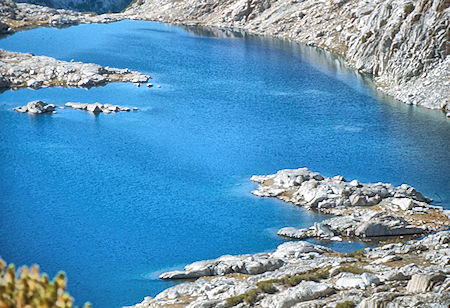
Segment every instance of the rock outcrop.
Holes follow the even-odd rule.
[[[56,27],[89,23],[107,23],[121,20],[125,18],[122,14],[106,14],[98,15],[91,13],[82,13],[69,10],[49,8],[49,7],[25,3],[17,3],[11,0],[2,0],[0,3],[0,34],[4,34],[11,33],[18,30],[41,26],[51,26]]]
[[[60,61],[53,58],[42,56],[35,56],[31,54],[18,53],[5,51],[0,49],[0,87],[17,89],[26,87],[35,89],[45,87],[61,86],[68,87],[81,87],[86,88],[104,85],[111,82],[127,82],[144,83],[148,81],[150,77],[146,75],[126,69],[120,69],[105,67],[95,64],[76,62],[70,62]]]
[[[282,170],[273,175],[263,176],[253,176],[251,180],[259,183],[258,189],[252,192],[255,196],[270,197],[276,197],[284,201],[293,203],[306,208],[337,216],[315,224],[308,229],[299,229],[288,227],[279,230],[278,234],[285,237],[300,239],[315,237],[340,241],[344,237],[358,237],[363,238],[410,235],[418,235],[446,229],[450,227],[448,212],[439,207],[430,204],[432,200],[424,196],[411,186],[404,184],[397,187],[387,183],[363,184],[356,180],[347,181],[341,176],[325,177],[306,168]]]
[[[21,2],[46,6],[53,8],[62,9],[66,9],[78,11],[83,11],[100,13],[115,12],[119,12],[125,8],[132,0],[17,0],[17,2]]]
[[[97,103],[89,104],[87,103],[69,102],[64,105],[68,107],[75,109],[84,110],[94,113],[106,113],[106,114],[114,112],[119,112],[123,111],[128,112],[132,109],[131,108],[117,105],[107,104],[101,105],[103,104]],[[135,111],[139,109],[133,106],[133,111]]]
[[[48,104],[42,101],[38,100],[34,101],[30,101],[26,106],[22,106],[15,108],[16,111],[22,113],[38,114],[49,113],[53,113],[55,109],[56,106],[53,104]]]
[[[250,33],[276,36],[316,46],[340,55],[344,58],[348,65],[373,76],[378,89],[405,103],[450,112],[450,63],[448,47],[450,9],[448,0],[379,0],[375,1],[357,0],[307,0],[303,1],[281,0],[231,0],[219,1],[187,0],[174,1],[168,0],[142,0],[134,2],[122,13],[95,15],[64,10],[57,10],[35,5],[4,0],[0,4],[0,34],[28,27],[47,25],[54,26],[73,25],[83,23],[106,23],[126,19],[153,20],[177,24],[198,25],[245,30]]]
[[[241,307],[334,307],[340,303],[347,302],[358,307],[447,307],[450,303],[450,231],[443,231],[428,236],[419,241],[409,241],[402,243],[394,243],[374,248],[368,248],[349,254],[336,253],[327,248],[304,242],[290,242],[280,245],[274,253],[239,256],[225,256],[212,261],[203,261],[187,267],[186,274],[192,266],[212,276],[199,278],[192,282],[182,283],[163,291],[154,298],[148,297],[135,308],[163,307],[229,307],[237,305]],[[262,259],[282,265],[253,273],[232,270],[231,262],[238,267],[245,268],[242,264],[251,259],[256,260]],[[223,262],[227,262],[228,266],[222,266]],[[161,276],[169,278],[168,273]],[[217,270],[211,272],[212,267]]]
[[[164,0],[142,0],[132,4],[124,13],[130,18],[152,20],[181,24],[196,24],[217,27],[241,29],[258,34],[267,34],[301,42],[328,50],[343,56],[348,64],[362,72],[372,74],[379,89],[405,103],[423,106],[427,108],[450,111],[450,67],[448,45],[450,12],[448,0],[378,0],[374,1],[358,0],[307,0],[303,1],[281,0],[231,0],[219,1],[185,0],[178,1]]]

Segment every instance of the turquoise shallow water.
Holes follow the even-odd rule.
[[[145,296],[153,296],[173,283],[157,280],[158,273],[201,259],[215,258],[223,254],[251,253],[273,249],[283,241],[276,236],[276,229],[286,226],[307,226],[325,218],[276,200],[253,197],[250,192],[255,186],[248,180],[252,174],[268,174],[284,168],[307,167],[328,176],[340,175],[365,182],[409,183],[445,207],[450,208],[449,173],[450,121],[438,112],[408,106],[375,95],[360,76],[346,69],[340,61],[320,51],[283,41],[193,28],[182,28],[148,22],[125,21],[106,25],[83,25],[64,29],[42,28],[21,32],[0,40],[0,48],[49,56],[64,60],[75,60],[141,71],[153,75],[153,84],[161,84],[161,89],[136,88],[133,84],[114,84],[89,90],[56,88],[36,90],[6,91],[0,95],[0,209],[0,256],[17,264],[39,263],[43,271],[53,274],[63,268],[68,274],[70,291],[79,304],[89,299],[97,307],[116,307],[137,303]],[[92,115],[86,112],[67,109],[53,115],[33,116],[12,112],[12,108],[37,99],[61,105],[68,101],[108,103],[140,107],[139,112]],[[331,245],[336,249],[346,251],[362,247],[360,243]]]

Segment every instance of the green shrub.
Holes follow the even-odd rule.
[[[262,292],[258,287],[257,289],[253,289],[245,293],[244,294],[244,298],[245,302],[251,305],[252,305],[255,303],[256,303],[257,296]]]
[[[226,299],[227,305],[231,307],[239,304],[243,302],[244,301],[249,304],[252,305],[256,302],[257,297],[261,292],[262,294],[262,290],[258,288],[256,288],[248,291],[242,294],[232,297]]]
[[[272,282],[268,281],[261,281],[257,283],[258,288],[263,292],[265,293],[272,294],[277,292],[277,289],[274,287]]]
[[[371,271],[367,270],[363,269],[365,268],[357,267],[352,265],[348,265],[346,266],[342,266],[339,268],[337,273],[346,272],[356,274],[361,274],[365,272],[371,273],[369,272]]]
[[[29,270],[25,265],[21,268],[19,276],[16,272],[16,268],[13,264],[7,265],[0,257],[0,307],[5,308],[27,308],[31,307],[48,308],[71,308],[73,303],[73,298],[66,291],[66,275],[62,272],[58,273],[56,277],[51,282],[46,274],[40,274],[38,265],[33,265]],[[92,306],[87,302],[84,307],[89,308]]]
[[[328,278],[330,266],[326,268],[321,270],[315,270],[305,273],[286,276],[278,279],[273,279],[261,281],[256,284],[257,288],[248,291],[242,294],[233,297],[227,298],[226,302],[228,306],[236,306],[244,301],[250,305],[253,305],[256,301],[259,294],[265,293],[272,294],[278,291],[276,287],[272,284],[281,284],[285,285],[294,286],[298,285],[301,281],[305,280],[312,281],[319,281],[317,280]]]
[[[365,248],[362,248],[355,251],[351,252],[345,254],[345,256],[350,257],[363,256],[365,251]]]
[[[357,305],[354,302],[350,301],[347,301],[339,303],[336,305],[336,308],[353,308]]]
[[[413,4],[412,3],[409,3],[405,6],[404,10],[405,16],[409,15],[414,9],[415,8]]]
[[[244,301],[244,294],[242,294],[232,297],[226,299],[227,305],[231,307],[239,304]]]

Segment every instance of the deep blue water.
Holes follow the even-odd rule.
[[[0,48],[49,56],[64,60],[74,60],[136,70],[151,74],[155,85],[161,84],[161,90],[119,83],[89,90],[54,88],[50,89],[9,91],[0,94],[0,257],[17,264],[39,263],[42,270],[52,274],[63,268],[69,276],[69,290],[79,304],[89,300],[97,307],[117,307],[140,302],[144,296],[153,296],[173,283],[157,280],[158,273],[198,260],[218,257],[223,254],[251,253],[273,249],[283,241],[276,236],[276,229],[286,226],[307,226],[325,218],[273,199],[263,199],[252,196],[250,192],[255,186],[248,180],[252,174],[268,174],[284,168],[307,167],[328,176],[340,175],[365,182],[409,183],[445,207],[450,208],[450,159],[450,122],[441,113],[405,105],[382,97],[377,97],[361,76],[345,68],[340,61],[320,51],[284,41],[249,36],[235,37],[222,33],[221,38],[204,29],[187,29],[149,22],[125,21],[106,25],[82,25],[65,29],[43,28],[21,32],[0,40]],[[13,112],[12,108],[37,99],[61,105],[68,101],[108,103],[140,107],[138,112],[92,115],[87,112],[67,109],[52,115],[34,116]],[[342,251],[359,248],[361,243],[332,245]]]

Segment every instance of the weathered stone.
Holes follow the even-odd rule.
[[[291,307],[298,303],[329,295],[335,292],[330,285],[323,283],[319,283],[311,281],[302,281],[300,284],[292,288],[290,288],[282,292],[271,297],[268,297],[261,301],[261,307],[280,308],[286,308]]]
[[[94,64],[89,64],[77,62],[69,62],[59,61],[49,57],[4,51],[0,49],[0,70],[2,73],[0,80],[0,88],[19,88],[28,87],[36,89],[44,87],[60,86],[81,87],[90,87],[104,85],[111,82],[119,81],[124,82],[131,81],[131,79],[147,80],[151,77],[135,72],[124,70],[104,67]]]
[[[413,275],[410,281],[408,282],[407,287],[407,291],[411,293],[423,293],[431,290],[431,289],[435,283],[444,281],[446,276],[442,274],[437,273],[435,274],[417,274]]]

